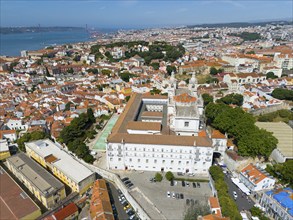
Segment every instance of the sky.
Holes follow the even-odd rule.
[[[71,26],[84,27],[87,23],[88,27],[109,28],[134,28],[165,27],[198,24],[234,22],[261,21],[280,19],[289,19],[293,20],[293,0],[247,0],[243,1],[239,0],[191,0],[185,1],[171,0],[110,0],[106,1],[96,0],[0,0],[0,23],[1,27],[14,26],[36,26],[39,24],[42,26]]]

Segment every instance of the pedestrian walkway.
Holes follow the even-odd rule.
[[[114,114],[109,121],[108,121],[106,125],[99,136],[98,140],[97,141],[93,147],[93,150],[96,151],[105,151],[106,149],[106,142],[107,138],[115,124],[119,117],[119,115],[115,114]]]

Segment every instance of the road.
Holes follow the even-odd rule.
[[[225,182],[226,182],[228,186],[229,196],[230,194],[231,198],[235,198],[233,196],[233,191],[235,191],[236,192],[238,196],[236,200],[236,203],[239,211],[245,210],[249,210],[254,206],[254,202],[248,197],[233,183],[231,179],[231,175],[226,174],[225,177]],[[242,196],[243,193],[243,198]]]
[[[125,220],[129,218],[129,217],[124,210],[123,207],[119,201],[118,197],[119,195],[118,191],[117,190],[113,184],[109,182],[106,182],[110,185],[108,185],[110,189],[109,190],[109,194],[111,201],[112,205],[114,203],[115,206],[118,214],[118,218],[117,219],[121,220]]]

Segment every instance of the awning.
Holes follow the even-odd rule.
[[[247,195],[250,195],[250,191],[244,184],[240,182],[238,178],[231,178],[232,182],[237,186],[238,186],[239,189]]]

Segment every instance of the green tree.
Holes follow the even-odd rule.
[[[232,104],[240,106],[242,106],[243,102],[243,96],[241,94],[237,94],[231,93],[233,94],[226,95],[226,96],[222,98],[217,100],[216,102],[218,103],[222,103],[227,104],[227,105]]]
[[[125,102],[128,102],[130,98],[130,96],[126,96],[125,98]]]
[[[12,62],[11,64],[10,62],[9,68],[9,72],[13,72],[14,71],[14,67],[17,66],[18,62]]]
[[[262,210],[257,207],[252,207],[250,210],[252,216],[257,217],[261,220],[269,220],[262,211]]]
[[[87,111],[87,117],[89,118],[90,122],[91,123],[95,123],[96,121],[92,108],[88,108]]]
[[[120,76],[123,81],[128,82],[129,82],[129,79],[135,76],[135,75],[127,71],[123,71],[125,72],[120,73]]]
[[[171,75],[172,72],[176,72],[176,67],[175,66],[167,65],[166,70],[169,75]]]
[[[73,61],[78,62],[80,61],[81,57],[80,55],[75,55],[75,58],[74,56]]]
[[[154,70],[158,70],[159,68],[160,67],[158,62],[154,62],[150,64],[154,69]]]
[[[253,51],[249,51],[245,54],[255,54],[255,51],[251,50]]]
[[[275,75],[274,72],[268,72],[266,75],[266,79],[274,79],[279,77]]]
[[[238,153],[243,156],[247,156],[258,157],[263,156],[266,160],[275,148],[278,142],[276,138],[271,133],[259,128],[255,126],[255,120],[252,115],[243,111],[241,108],[232,108],[224,104],[219,104],[209,103],[206,107],[205,111],[208,124],[210,124],[215,128],[219,130],[223,133],[227,133],[229,136],[234,138],[234,142],[238,145]]]
[[[211,67],[210,70],[210,75],[217,75],[218,74],[218,70],[214,67]]]
[[[206,106],[210,103],[213,103],[213,96],[210,95],[206,93],[205,93],[201,95],[203,96],[202,97],[204,102],[204,106]]]
[[[291,90],[279,88],[277,88],[273,90],[272,95],[274,98],[282,100],[288,100],[293,101],[293,91]]]
[[[112,71],[108,69],[104,69],[100,72],[104,75],[111,76],[109,75],[113,72]]]
[[[93,163],[95,160],[93,156],[89,154],[88,154],[84,156],[83,160],[88,163],[93,164]]]
[[[73,74],[74,72],[73,68],[69,68],[67,71],[67,73]]]
[[[272,175],[277,178],[284,184],[289,184],[290,187],[293,188],[293,171],[292,173],[293,167],[293,160],[287,160],[287,161],[281,164],[274,164],[273,166],[269,165],[267,165],[266,170],[268,172]]]
[[[229,196],[228,191],[228,186],[224,180],[224,175],[221,168],[217,166],[214,165],[210,167],[209,171],[215,183],[215,187],[218,193],[218,197],[220,204],[223,216],[228,217],[230,217],[230,219],[241,220],[241,216],[238,211],[235,201]]]
[[[66,103],[64,111],[69,111],[71,106],[72,104],[73,106],[73,103],[69,101],[69,102]]]
[[[271,153],[276,147],[278,140],[269,132],[263,129],[257,129],[255,130],[248,135],[250,136],[243,137],[238,141],[239,153],[244,156],[251,156],[253,157],[262,156],[266,159],[268,159]]]
[[[174,176],[172,172],[171,171],[167,171],[169,172],[166,172],[165,177],[168,181],[170,181],[174,179]]]
[[[163,178],[163,176],[159,173],[158,172],[155,174],[155,178],[157,182],[161,182]]]
[[[20,137],[17,141],[18,146],[21,151],[26,152],[24,143],[28,142],[42,139],[49,138],[49,135],[44,132],[38,131],[34,131],[30,133],[26,133]]]
[[[210,209],[208,205],[201,202],[197,202],[197,203],[192,204],[185,209],[184,220],[195,220],[200,216],[204,216],[210,214]]]

